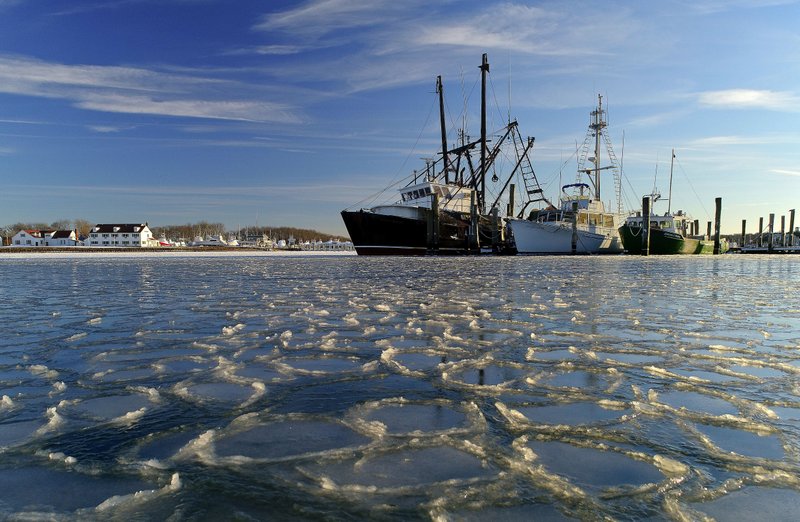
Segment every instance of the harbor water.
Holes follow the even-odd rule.
[[[645,520],[795,520],[800,506],[800,270],[793,256],[379,258],[350,256],[33,254],[0,256],[0,519],[249,520]]]

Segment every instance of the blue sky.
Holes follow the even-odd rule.
[[[141,222],[163,225],[202,221],[223,222],[231,229],[246,225],[288,225],[344,234],[339,211],[360,201],[422,164],[420,158],[435,155],[439,147],[437,121],[430,117],[436,75],[443,75],[449,110],[456,114],[476,76],[481,53],[488,52],[493,90],[490,127],[510,112],[526,135],[535,136],[534,169],[555,198],[559,179],[574,181],[574,143],[583,141],[591,110],[602,93],[609,109],[609,133],[623,162],[630,202],[636,202],[656,184],[666,198],[671,147],[676,149],[672,210],[685,209],[703,222],[713,218],[715,196],[723,197],[723,233],[739,232],[744,218],[752,232],[760,216],[785,215],[800,202],[800,4],[782,0],[695,0],[572,2],[369,0],[315,0],[304,2],[237,0],[0,0],[0,224],[82,218],[97,222]]]

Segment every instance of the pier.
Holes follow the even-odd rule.
[[[800,254],[800,229],[795,229],[795,209],[789,209],[789,215],[788,232],[786,228],[786,215],[780,215],[780,230],[776,232],[776,222],[774,213],[769,214],[767,224],[765,229],[763,216],[759,217],[758,230],[752,234],[747,234],[747,220],[743,218],[740,240],[740,246],[736,251],[746,254]]]

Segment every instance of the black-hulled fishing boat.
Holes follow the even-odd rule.
[[[489,71],[488,57],[484,53],[481,66],[481,131],[479,140],[470,141],[464,132],[460,132],[460,143],[454,147],[448,147],[441,76],[437,78],[436,90],[439,100],[442,151],[439,159],[429,161],[424,171],[415,173],[399,190],[399,198],[393,202],[360,209],[346,209],[340,212],[357,253],[363,255],[466,255],[486,252],[513,253],[513,245],[506,237],[502,216],[513,211],[514,185],[509,182],[518,174],[523,180],[529,196],[542,193],[535,178],[528,155],[533,145],[534,139],[523,140],[516,121],[511,121],[503,129],[493,134],[496,138],[489,148],[486,127],[486,78]],[[515,154],[514,167],[502,188],[491,203],[487,198],[487,174],[495,182],[500,181],[495,166],[504,143],[513,143]],[[473,157],[477,148],[480,154],[476,167]],[[501,204],[503,193],[507,195]]]

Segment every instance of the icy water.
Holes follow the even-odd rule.
[[[796,520],[800,507],[800,258],[788,256],[406,259],[345,256],[2,256],[0,261],[0,519],[272,520],[505,520]]]

